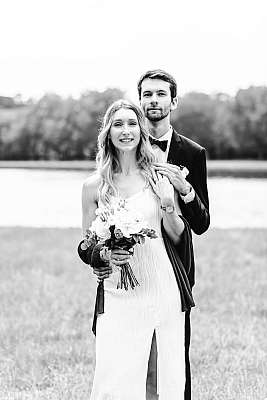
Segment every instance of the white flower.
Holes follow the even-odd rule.
[[[189,174],[189,170],[184,166],[180,166],[181,173],[184,178],[186,179],[187,175]]]
[[[114,215],[114,220],[116,229],[120,229],[125,237],[130,237],[131,234],[135,234],[141,231],[141,229],[147,226],[147,225],[143,219],[142,216],[132,209],[129,209],[125,207],[123,207],[115,212]]]
[[[93,222],[90,230],[96,232],[97,236],[102,240],[110,239],[110,232],[109,227],[113,225],[116,227],[114,228],[121,231],[124,237],[129,237],[133,234],[137,234],[144,228],[148,227],[147,223],[143,219],[142,215],[128,205],[126,201],[119,198],[113,198],[110,205],[108,209],[98,209],[96,213],[97,217]]]
[[[134,222],[134,221],[132,222],[127,222],[116,224],[116,228],[121,230],[123,234],[123,236],[128,237],[130,237],[131,234],[135,234],[140,232],[144,225],[139,222]]]
[[[90,230],[96,233],[96,234],[101,240],[105,240],[110,238],[111,234],[110,233],[109,227],[110,225],[108,221],[102,221],[100,217],[98,216],[92,223]]]

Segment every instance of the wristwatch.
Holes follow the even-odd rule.
[[[168,214],[169,214],[173,213],[175,209],[174,205],[162,206],[162,204],[160,208]]]

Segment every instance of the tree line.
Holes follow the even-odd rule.
[[[0,96],[0,160],[67,160],[94,159],[96,150],[96,141],[102,118],[108,106],[115,100],[125,97],[125,93],[119,89],[113,88],[103,92],[93,91],[84,92],[77,100],[71,97],[65,99],[56,94],[47,94],[37,101],[23,102],[19,96],[12,99]],[[206,148],[210,159],[267,159],[267,87],[251,87],[238,91],[234,97],[223,93],[212,95],[195,92],[188,93],[179,99],[179,106],[172,114],[172,125],[180,133],[197,142]]]

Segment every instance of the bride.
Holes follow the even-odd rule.
[[[95,218],[95,211],[100,206],[108,206],[114,198],[121,198],[132,209],[142,214],[149,227],[156,231],[157,238],[135,246],[133,254],[125,250],[112,250],[108,261],[100,251],[97,261],[88,259],[87,252],[79,247],[79,254],[84,261],[91,264],[100,284],[104,286],[104,310],[98,313],[99,298],[96,303],[94,333],[96,333],[96,363],[92,390],[90,400],[145,400],[147,368],[153,334],[155,330],[158,353],[158,370],[157,389],[160,400],[184,400],[185,376],[184,321],[184,312],[194,305],[190,289],[186,279],[187,260],[178,255],[182,246],[190,246],[191,236],[186,221],[181,215],[174,189],[168,179],[158,174],[153,167],[154,157],[145,126],[142,111],[135,105],[122,99],[112,104],[106,112],[98,138],[97,171],[85,181],[82,191],[83,233],[88,229]],[[119,274],[119,267],[129,261],[139,284],[134,290],[117,289]],[[100,262],[103,268],[98,269]]]

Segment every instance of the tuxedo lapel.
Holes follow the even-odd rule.
[[[188,182],[192,184],[193,184],[192,179],[192,174],[191,176],[190,171],[191,173],[193,168],[192,161],[184,143],[180,135],[173,129],[173,132],[171,140],[167,162],[171,164],[184,166],[189,170],[189,174],[187,178]]]
[[[183,155],[182,154],[182,144],[181,139],[174,129],[173,131],[170,146],[167,161],[172,164],[182,164]]]

